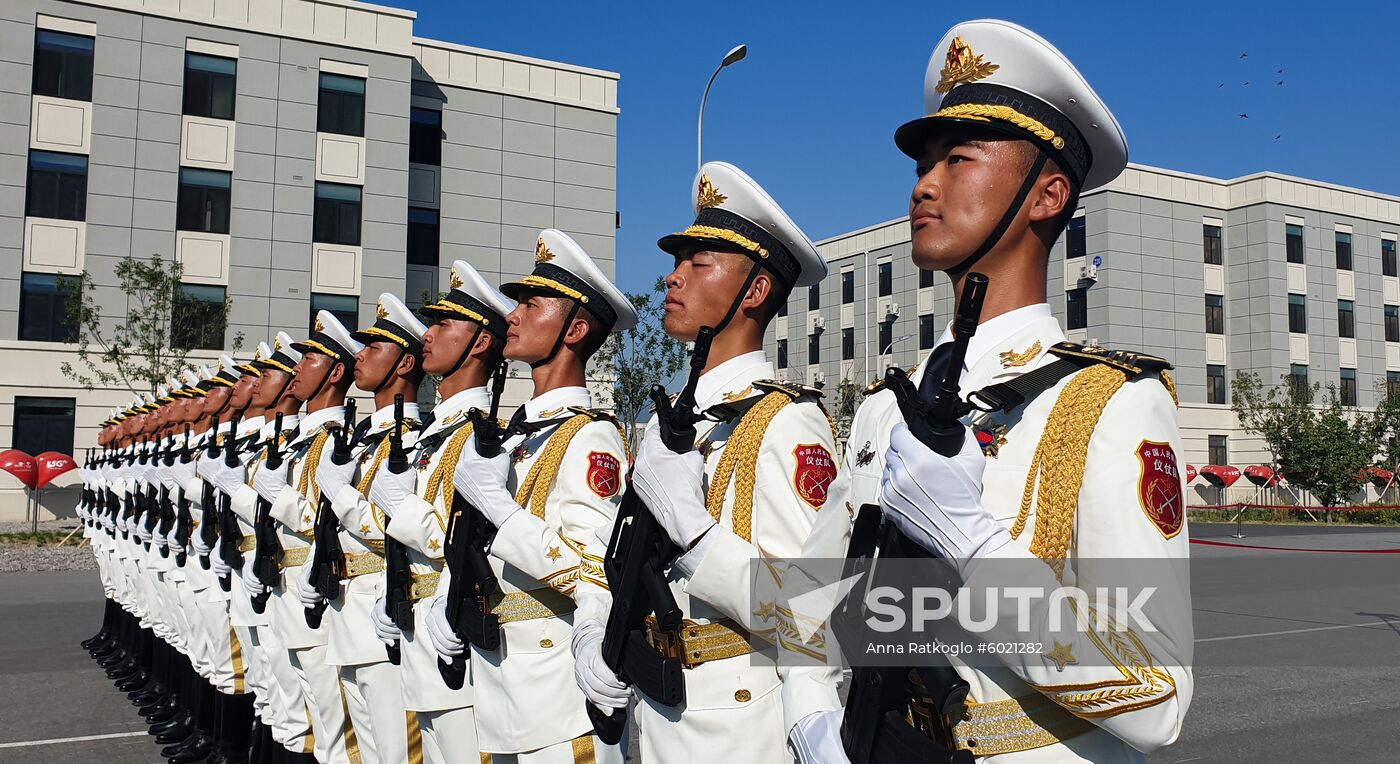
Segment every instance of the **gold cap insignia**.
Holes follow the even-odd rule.
[[[696,212],[721,205],[727,201],[727,197],[719,192],[708,176],[702,174],[699,183],[696,201]]]
[[[997,64],[983,61],[983,57],[974,53],[971,47],[959,36],[955,36],[946,55],[945,66],[940,73],[940,80],[935,88],[938,93],[946,94],[959,84],[972,82],[985,78],[1000,68]]]
[[[454,289],[463,289],[464,283],[461,277],[454,267],[450,271],[450,286]],[[538,244],[537,246],[537,255],[538,253]]]
[[[389,317],[389,313],[381,302],[377,304],[376,317],[379,319],[386,319]]]
[[[318,315],[315,322],[314,330],[317,332],[324,332],[325,330],[324,324],[322,318]]]
[[[280,338],[274,338],[273,347],[274,351],[278,351],[282,349],[281,343],[280,342]]]
[[[554,258],[554,254],[548,247],[542,238],[537,241],[535,261],[537,264],[551,262]]]
[[[217,361],[217,370],[221,372],[225,368],[222,360]]]

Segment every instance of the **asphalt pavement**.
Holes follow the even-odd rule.
[[[1194,665],[1195,691],[1180,741],[1148,757],[1152,764],[1191,762],[1394,762],[1400,759],[1400,573],[1400,553],[1400,529],[1299,526],[1246,526],[1246,539],[1232,538],[1234,526],[1193,524],[1192,538],[1241,546],[1193,545],[1192,582],[1196,639]],[[100,627],[102,596],[95,570],[0,574],[0,762],[41,762],[127,764],[159,761],[157,749],[134,710],[78,645]],[[1367,549],[1373,553],[1345,554],[1342,550]]]

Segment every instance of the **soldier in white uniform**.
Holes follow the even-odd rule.
[[[751,639],[774,640],[774,604],[754,600],[755,576],[770,576],[762,561],[796,556],[809,532],[835,475],[833,432],[818,391],[775,380],[775,369],[762,350],[764,332],[792,289],[819,283],[827,266],[810,241],[763,189],[739,169],[721,161],[704,164],[693,185],[694,224],[661,240],[658,246],[675,257],[675,268],[667,278],[666,332],[677,340],[694,341],[703,326],[715,331],[695,392],[696,410],[707,414],[699,424],[693,450],[676,454],[663,444],[655,418],[648,425],[633,472],[633,487],[683,554],[672,564],[667,581],[683,614],[684,628],[672,635],[653,627],[652,644],[670,643],[683,662],[684,703],[672,708],[641,693],[637,713],[644,759],[661,762],[701,761],[772,762],[785,757],[785,734],[778,673],[770,657],[751,651]],[[620,684],[599,656],[605,624],[580,621],[574,642],[580,684],[595,705],[621,708],[627,699],[616,692]],[[761,590],[774,591],[777,584],[766,581]]]
[[[506,340],[506,317],[516,305],[485,280],[470,264],[459,260],[451,268],[449,293],[419,312],[432,323],[423,333],[423,370],[442,377],[432,418],[419,433],[412,470],[401,475],[380,474],[371,487],[373,505],[391,517],[385,532],[407,548],[412,580],[409,596],[412,608],[411,628],[401,629],[389,613],[387,600],[382,596],[373,611],[376,634],[385,645],[399,645],[403,704],[413,716],[408,739],[410,758],[417,754],[430,764],[479,761],[472,682],[468,674],[460,687],[448,687],[438,668],[438,656],[425,630],[428,613],[442,573],[446,530],[453,497],[451,478],[454,463],[473,427],[472,410],[488,411],[492,400],[486,384],[501,363]]]
[[[375,605],[385,593],[386,559],[395,549],[386,550],[387,515],[370,501],[371,485],[387,471],[393,440],[396,397],[404,401],[398,438],[405,455],[413,448],[419,427],[418,390],[423,377],[421,357],[424,326],[396,296],[385,293],[379,297],[374,324],[351,335],[364,345],[355,358],[354,377],[357,388],[374,395],[375,409],[355,441],[350,460],[337,465],[331,448],[323,452],[315,478],[322,496],[321,512],[331,511],[337,520],[344,563],[339,597],[330,601],[322,626],[328,633],[328,662],[338,668],[361,760],[367,764],[409,761],[409,717],[404,704],[399,667],[390,661],[387,647],[377,639],[372,617]],[[325,601],[310,580],[311,567],[306,567],[297,585],[304,608],[324,607]]]
[[[938,44],[926,78],[927,116],[906,124],[895,134],[898,147],[919,164],[910,204],[914,264],[947,273],[960,295],[969,272],[984,272],[991,281],[980,325],[968,346],[960,380],[964,398],[982,404],[965,420],[971,427],[960,454],[944,458],[910,435],[891,392],[876,385],[857,413],[830,502],[849,511],[823,512],[803,554],[813,559],[844,557],[854,510],[872,502],[911,539],[950,562],[971,593],[1002,585],[1055,587],[1060,580],[1088,591],[1124,584],[1122,559],[1172,561],[1179,574],[1158,574],[1151,583],[1159,588],[1143,610],[1155,632],[1133,625],[1111,637],[1093,615],[1039,607],[1018,640],[1047,643],[1042,654],[1007,654],[977,666],[952,658],[953,668],[970,684],[970,708],[961,720],[949,720],[956,747],[999,762],[1134,761],[1177,738],[1192,695],[1192,643],[1180,449],[1174,389],[1162,359],[1069,344],[1044,299],[1048,251],[1075,210],[1078,193],[1110,182],[1126,165],[1126,144],[1115,118],[1065,57],[1042,38],[1007,21],[975,21],[956,25]],[[836,668],[791,668],[784,677],[784,692],[795,748],[803,761],[844,762]],[[1020,402],[996,394],[997,387],[1068,360]],[[947,333],[912,378],[942,378],[952,337]],[[1046,619],[1082,626],[1057,633],[1051,650]],[[1016,623],[1014,605],[1007,608],[998,622]],[[817,645],[797,639],[794,651],[814,651]]]
[[[580,569],[586,555],[601,562],[602,546],[596,542],[599,529],[610,525],[622,493],[622,468],[629,456],[618,420],[594,408],[585,375],[586,363],[611,333],[634,327],[637,317],[627,298],[609,282],[576,241],[558,230],[546,229],[537,240],[535,269],[501,290],[519,302],[507,318],[506,358],[531,365],[534,394],[514,416],[500,455],[487,460],[476,452],[475,436],[465,439],[452,478],[457,491],[497,529],[489,548],[489,560],[500,588],[484,605],[500,620],[500,646],[494,651],[470,644],[470,666],[476,699],[477,732],[482,755],[496,762],[541,762],[622,761],[621,748],[603,744],[592,732],[583,695],[574,681],[570,643],[575,619],[600,619],[605,615],[604,582],[583,583]],[[435,647],[446,660],[459,656],[468,648],[447,624],[445,613],[451,576],[459,573],[451,570],[442,578],[427,626]]]
[[[271,623],[296,672],[312,724],[312,748],[317,761],[342,764],[358,757],[357,739],[347,717],[338,671],[327,663],[327,631],[310,626],[296,584],[310,557],[320,496],[315,475],[323,453],[333,447],[332,435],[343,423],[345,397],[353,381],[354,356],[363,347],[330,311],[319,311],[310,337],[290,347],[301,354],[289,394],[307,405],[296,434],[278,449],[284,455],[279,469],[269,468],[262,456],[251,470],[251,486],[262,504],[261,511],[275,522],[279,553],[276,558],[280,581],[270,592]],[[256,577],[245,575],[245,584],[254,581],[250,594],[262,588]],[[251,559],[244,562],[251,571]]]

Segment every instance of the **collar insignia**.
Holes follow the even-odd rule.
[[[999,358],[1001,363],[1004,368],[1018,367],[1024,366],[1035,358],[1042,350],[1041,342],[1037,341],[1026,350],[1021,352],[1017,352],[1013,350],[1006,351],[999,354]]]
[[[707,175],[702,175],[699,182],[696,203],[696,212],[721,205],[727,201],[727,197],[719,192]]]
[[[377,304],[376,315],[377,319],[386,319],[389,317],[389,313],[381,302]]]
[[[454,267],[450,272],[450,286],[454,289],[460,289],[465,285],[461,277]]]
[[[866,466],[873,460],[874,454],[871,441],[867,441],[858,453],[856,459],[857,466]]]
[[[998,64],[983,61],[983,57],[974,53],[970,45],[959,36],[955,36],[946,55],[945,66],[940,73],[940,80],[936,86],[936,92],[946,94],[959,84],[974,82],[987,77],[1000,68]]]
[[[723,395],[723,401],[727,403],[741,400],[747,397],[754,389],[752,385],[750,385],[740,391],[736,392],[728,392]]]
[[[535,264],[551,262],[554,258],[554,254],[548,247],[542,238],[537,241]]]
[[[546,419],[556,416],[562,412],[566,408],[562,406],[560,407],[539,412],[539,417]]]

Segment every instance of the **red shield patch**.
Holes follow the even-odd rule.
[[[587,484],[592,491],[602,498],[610,498],[618,493],[620,486],[620,464],[617,458],[608,452],[594,452],[589,453],[589,467],[587,475]]]
[[[793,477],[794,485],[800,498],[814,509],[820,509],[826,501],[830,485],[837,473],[837,468],[831,454],[822,444],[799,444],[794,449],[796,464]]]
[[[1184,507],[1181,478],[1176,456],[1170,444],[1144,440],[1138,448],[1137,453],[1141,466],[1139,485],[1140,504],[1145,514],[1156,526],[1166,539],[1170,539],[1179,533],[1184,524]]]

